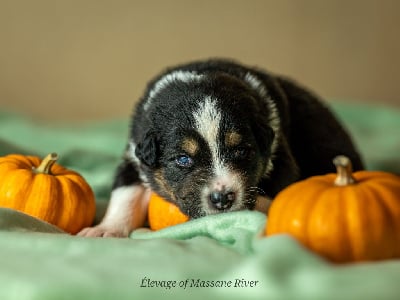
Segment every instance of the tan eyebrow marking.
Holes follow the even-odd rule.
[[[197,141],[192,138],[184,138],[181,145],[182,149],[183,150],[190,155],[193,156],[197,153],[199,149],[199,145]]]
[[[242,140],[242,136],[239,133],[232,131],[228,132],[227,132],[225,136],[225,145],[229,147],[233,147],[239,145]]]

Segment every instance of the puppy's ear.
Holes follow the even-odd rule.
[[[138,143],[135,150],[135,153],[142,163],[149,167],[153,168],[157,166],[158,159],[159,153],[159,143],[157,135],[154,131],[150,130],[144,135],[144,136],[141,142]]]

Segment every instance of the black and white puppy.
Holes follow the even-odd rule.
[[[209,60],[177,66],[168,70],[150,82],[144,95],[136,107],[132,120],[130,139],[122,162],[118,168],[108,209],[102,222],[95,227],[83,229],[81,236],[127,236],[132,230],[143,226],[146,221],[148,201],[151,189],[176,205],[192,219],[212,214],[249,209],[265,209],[268,199],[272,198],[282,189],[295,181],[314,175],[334,172],[332,160],[336,155],[342,154],[350,157],[355,170],[362,169],[362,162],[347,133],[328,109],[311,93],[289,80],[254,68],[249,68],[228,60]]]

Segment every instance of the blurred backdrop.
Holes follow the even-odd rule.
[[[200,1],[182,0],[155,1],[91,0],[0,0],[0,110],[21,112],[38,119],[49,120],[89,120],[129,116],[133,103],[142,93],[148,80],[165,67],[190,60],[211,57],[227,57],[292,77],[328,100],[337,99],[365,102],[376,102],[400,108],[400,1],[394,0],[270,0],[204,0]]]

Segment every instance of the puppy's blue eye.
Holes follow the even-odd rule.
[[[190,167],[193,163],[193,159],[186,155],[180,155],[182,156],[178,156],[175,161],[177,165],[178,165],[182,167]]]

